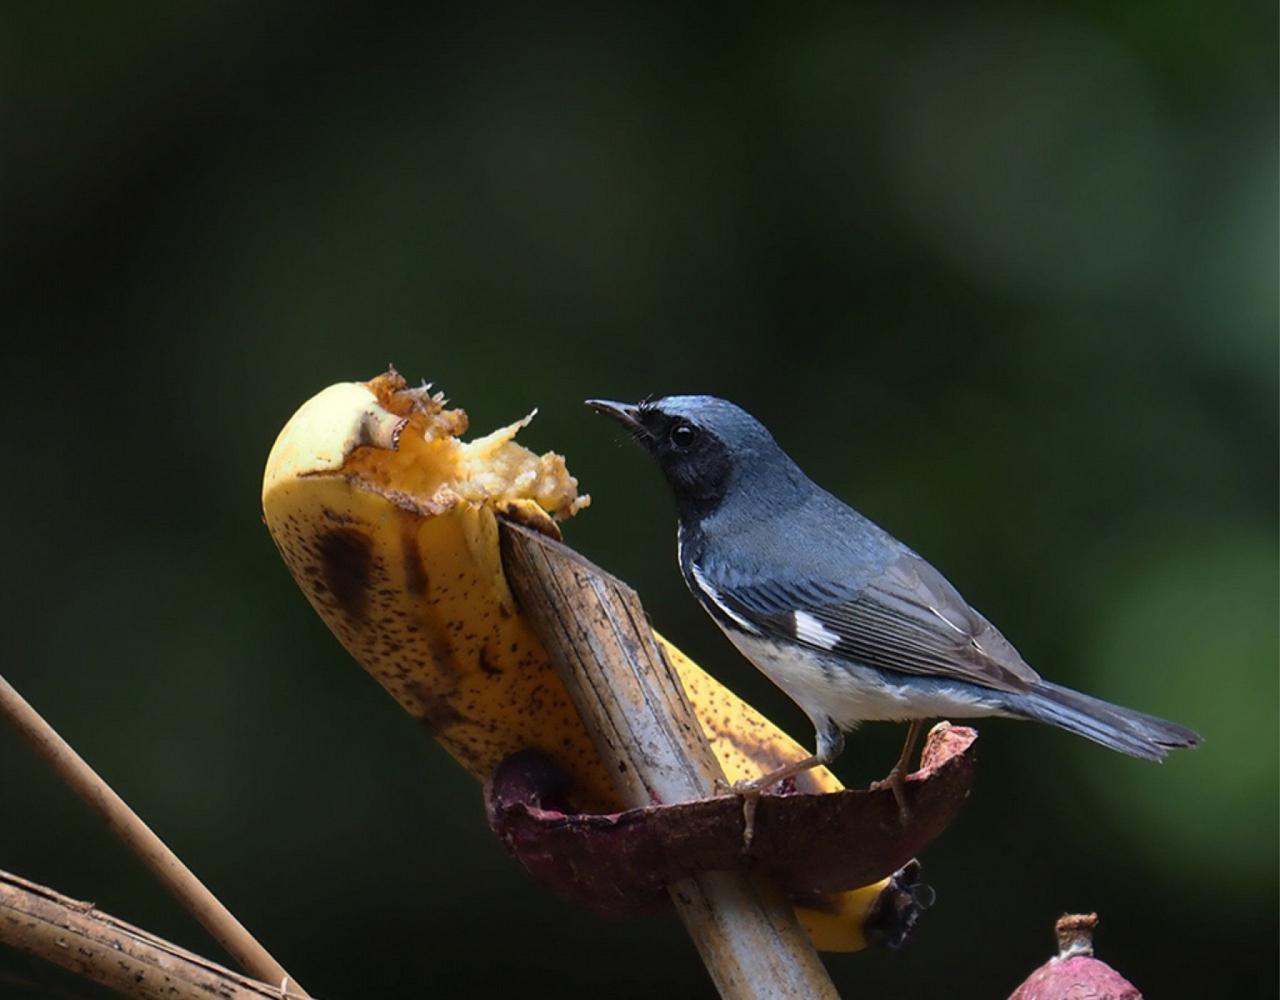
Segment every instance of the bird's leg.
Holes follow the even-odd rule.
[[[732,785],[732,792],[742,797],[744,821],[744,847],[749,847],[754,835],[755,812],[760,795],[783,780],[816,767],[830,764],[840,755],[844,746],[844,736],[840,729],[829,719],[823,727],[817,731],[817,752],[800,760],[789,763],[758,778],[737,782]]]
[[[905,786],[904,779],[909,767],[911,757],[924,725],[924,720],[917,719],[910,722],[906,739],[898,759],[885,778],[870,784],[870,790],[877,791],[887,788],[891,789],[898,806],[900,821],[904,826],[911,816],[905,802]]]
[[[760,794],[782,781],[788,778],[818,766],[824,766],[833,762],[842,752],[844,745],[844,734],[829,719],[824,727],[817,731],[817,753],[787,764],[755,779],[736,782],[732,787],[733,791],[741,795]]]
[[[755,779],[738,781],[732,784],[731,790],[740,795],[759,795],[788,778],[829,762],[819,754],[813,754],[801,759],[787,764]]]

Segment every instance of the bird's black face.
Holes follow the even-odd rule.
[[[684,401],[701,397],[671,397],[633,405],[600,400],[589,400],[587,405],[624,425],[653,455],[671,486],[682,512],[694,509],[705,511],[717,505],[726,492],[733,470],[733,456],[729,442],[725,440],[711,415]]]

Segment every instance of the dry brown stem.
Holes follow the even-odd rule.
[[[21,737],[52,767],[61,779],[102,818],[110,828],[245,971],[266,983],[293,983],[291,996],[306,997],[305,991],[293,981],[286,971],[145,823],[4,678],[0,676],[0,714],[9,719]]]
[[[92,904],[78,901],[9,873],[0,871],[0,942],[60,966],[84,978],[139,1000],[256,1000],[305,997],[298,989],[282,989],[252,980],[94,908]]]

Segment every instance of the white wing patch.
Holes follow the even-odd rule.
[[[797,609],[793,612],[794,624],[794,632],[798,640],[807,644],[828,650],[834,649],[840,640],[840,636],[826,627],[818,619],[806,612]]]
[[[701,590],[716,606],[719,610],[745,630],[754,635],[759,635],[760,631],[755,625],[727,607],[717,592],[707,581],[695,563],[690,567],[695,580]]]

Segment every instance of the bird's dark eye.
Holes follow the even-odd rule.
[[[696,440],[699,433],[694,426],[686,423],[677,423],[670,429],[669,436],[670,443],[676,448],[681,450],[689,448]]]

